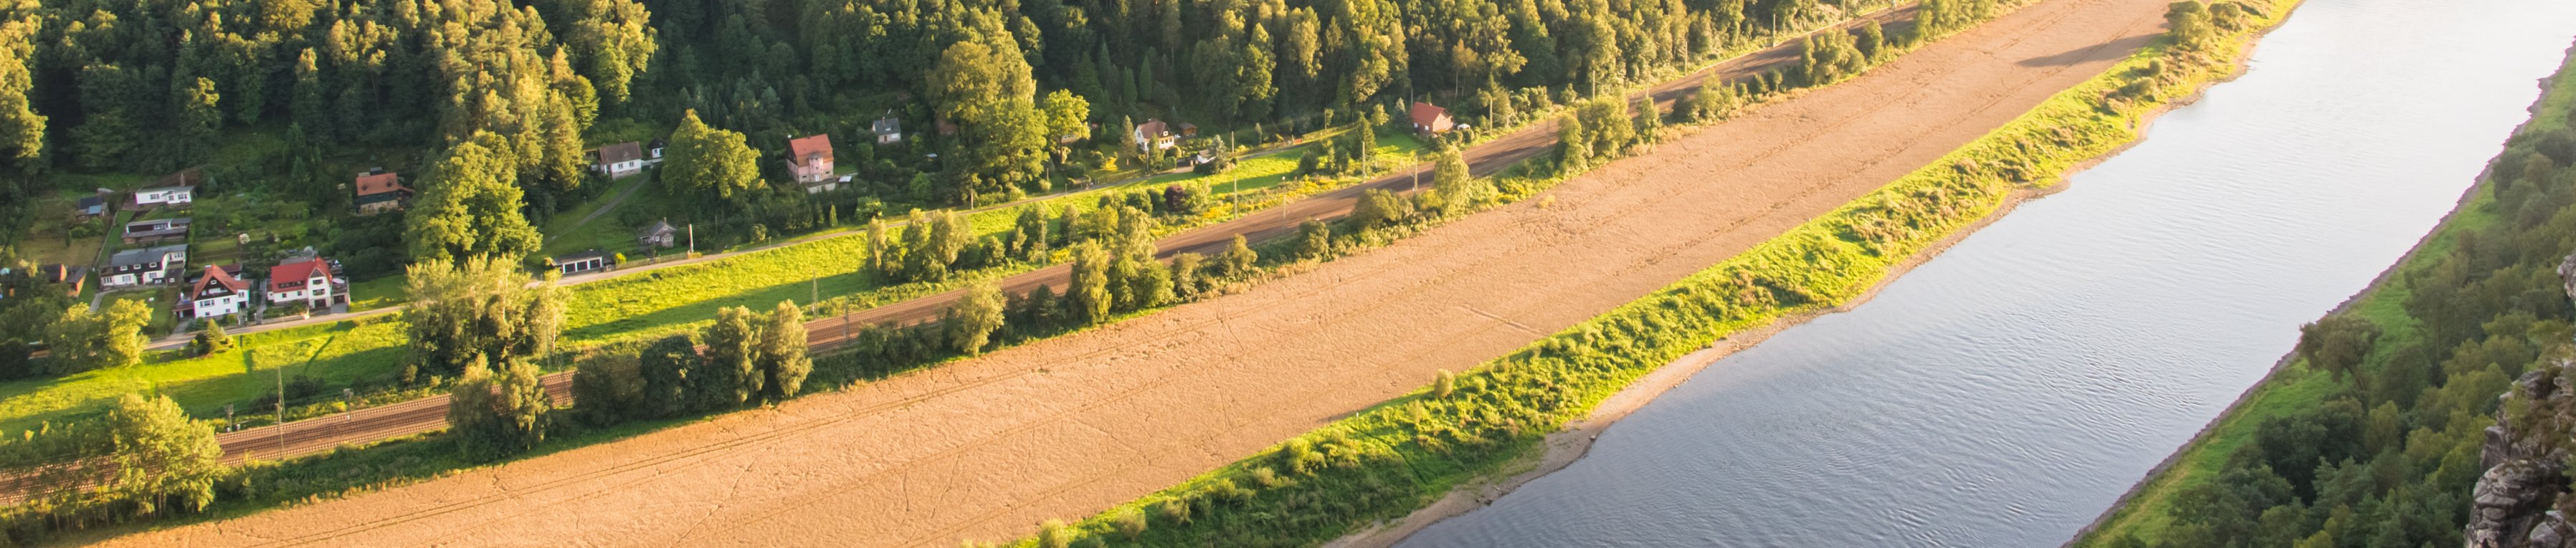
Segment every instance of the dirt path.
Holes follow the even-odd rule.
[[[354,498],[120,538],[107,544],[144,546],[407,545],[767,545],[952,546],[961,538],[994,540],[1026,534],[1042,519],[1084,516],[1193,476],[1428,382],[1434,370],[1466,368],[1640,296],[1823,213],[1964,144],[2142,46],[2161,24],[2164,0],[2051,0],[1906,56],[1853,81],[1777,104],[1563,184],[1549,209],[1526,203],[1464,219],[1384,249],[1328,263],[1311,272],[1087,333],[1024,345],[979,359],[836,393]]]

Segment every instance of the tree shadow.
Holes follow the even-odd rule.
[[[2146,46],[2161,34],[2155,33],[2147,33],[2123,38],[2106,43],[2087,46],[2065,52],[2022,60],[2017,64],[2027,67],[2048,67],[2077,65],[2088,61],[2097,59],[2097,55],[2115,55],[2122,57]]]

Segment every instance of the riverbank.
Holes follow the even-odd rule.
[[[1356,532],[1327,544],[1332,548],[1388,548],[1438,521],[1475,511],[1525,484],[1565,468],[1586,455],[1601,432],[1709,366],[1738,351],[1752,347],[1779,332],[1824,315],[1846,311],[1864,303],[1882,287],[2025,203],[2066,188],[2058,182],[2128,149],[2159,115],[2196,101],[2203,89],[2242,74],[2244,62],[2261,35],[2281,23],[2300,0],[2274,1],[2271,14],[2249,31],[2231,37],[2219,51],[2233,52],[2223,71],[2189,84],[2190,94],[2128,115],[2132,132],[2112,148],[2084,157],[2033,185],[2006,192],[1992,210],[1888,267],[1882,276],[1846,300],[1821,309],[1796,312],[1767,324],[1723,336],[1709,346],[1668,362],[1605,398],[1585,416],[1544,437],[1541,453],[1497,467],[1512,473],[1461,486],[1404,518]],[[2021,126],[2071,111],[2067,106],[2088,102],[2129,81],[2123,71],[2166,57],[2161,46],[2139,51],[2126,62],[2065,93],[1979,143],[1992,147]],[[1936,164],[1915,175],[1925,178],[1953,166]],[[2047,112],[2056,105],[2061,112]]]
[[[2417,292],[2443,291],[2465,293],[2474,290],[2458,280],[2473,280],[2523,266],[2487,257],[2469,273],[2429,277],[2424,274],[2460,260],[2462,241],[2526,238],[2521,232],[2555,230],[2540,226],[2513,227],[2507,215],[2529,216],[2522,198],[2501,197],[2499,179],[2522,174],[2516,147],[2490,161],[2442,220],[2362,289],[2327,311],[2319,324],[2338,319],[2364,321],[2376,334],[2363,350],[2348,379],[2312,364],[2295,349],[2285,354],[2231,404],[2065,545],[2070,546],[2120,546],[2133,541],[2150,545],[2173,536],[2177,528],[2206,526],[2178,522],[2173,515],[2178,500],[2217,484],[2243,482],[2237,462],[2248,452],[2258,457],[2265,423],[2310,420],[2307,415],[2337,399],[2358,398],[2365,406],[2390,390],[2381,385],[2412,385],[2409,361],[2438,363],[2443,381],[2425,390],[2420,400],[2389,408],[2413,417],[2419,427],[2407,434],[2405,454],[2452,452],[2465,456],[2460,466],[2444,459],[2421,489],[2395,494],[2413,504],[2447,499],[2458,506],[2427,504],[2434,512],[2465,515],[2469,484],[2482,469],[2474,468],[2485,425],[2494,424],[2495,394],[2528,360],[2479,358],[2502,367],[2483,371],[2442,359],[2440,352],[2467,353],[2476,350],[2447,344],[2453,338],[2492,344],[2525,336],[2509,327],[2491,327],[2480,314],[2447,320],[2422,317],[2428,304],[2413,298]],[[2537,132],[2564,132],[2576,106],[2576,48],[2565,50],[2558,74],[2542,81],[2543,95],[2528,109],[2532,117],[2512,131],[2517,143]],[[2334,538],[2336,522],[2314,523],[2304,525]],[[2546,249],[2543,256],[2521,259],[2553,263],[2560,249]],[[2449,525],[2446,545],[2458,545],[2458,524]],[[2557,295],[2554,277],[2536,284]],[[2545,313],[2536,319],[2544,322],[2565,321]],[[2254,519],[2207,511],[2217,518]],[[2541,186],[2534,182],[2513,182],[2513,187]],[[2487,250],[2491,255],[2521,253]],[[2409,476],[2403,486],[2418,487]]]

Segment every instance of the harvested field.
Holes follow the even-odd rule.
[[[1877,188],[1996,127],[2144,45],[2161,29],[2164,0],[2049,0],[1902,57],[1855,80],[1782,101],[1562,184],[1547,209],[1528,202],[1463,219],[1390,246],[1231,295],[862,387],[387,491],[280,511],[123,537],[106,544],[143,546],[408,545],[744,545],[954,546],[960,538],[996,540],[1026,535],[1040,519],[1083,517],[1249,455],[1284,439],[1421,386],[1438,370],[1467,368],[1657,289]]]

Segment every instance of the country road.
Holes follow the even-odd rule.
[[[347,413],[219,434],[227,464],[239,465],[251,458],[274,460],[328,451],[344,444],[360,444],[445,429],[446,395],[360,409]],[[1183,252],[1210,255],[1225,250],[1237,233],[1257,242],[1293,235],[1299,223],[1309,219],[1337,219],[1350,213],[1360,193],[1375,188],[1406,194],[1429,179],[1429,162],[1391,172],[1367,183],[1333,191],[1236,219],[1158,239],[1158,257],[1167,260]],[[848,315],[810,318],[806,324],[812,347],[818,351],[837,345],[863,326],[931,320],[963,293],[957,290],[885,305]],[[1553,118],[1463,150],[1472,175],[1488,177],[1521,161],[1551,151],[1558,139]],[[1714,74],[1733,81],[1800,60],[1793,40],[1694,72],[1631,95],[1630,100],[1651,92],[1662,109],[1697,87],[1702,79]],[[1071,267],[1060,264],[1002,279],[999,284],[1005,291],[1022,294],[1043,284],[1062,292]],[[572,372],[558,372],[544,377],[545,387],[559,400],[568,401]],[[1910,22],[1912,7],[1884,11],[1873,16],[1892,27]]]

